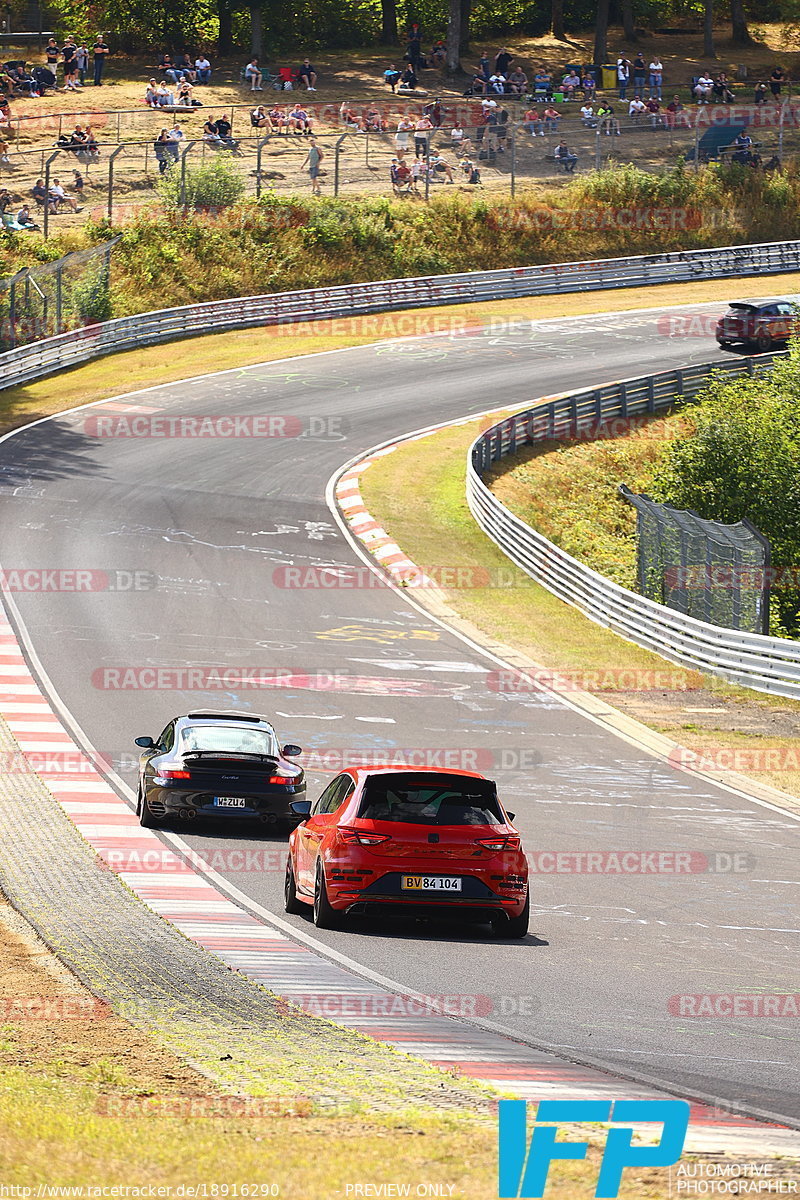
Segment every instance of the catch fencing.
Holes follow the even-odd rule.
[[[596,436],[607,423],[641,420],[674,403],[677,396],[689,400],[707,385],[713,372],[732,380],[767,369],[779,354],[694,366],[587,389],[541,402],[496,424],[477,437],[468,452],[466,493],[474,520],[514,564],[560,599],[570,603],[598,624],[671,661],[759,691],[800,699],[800,642],[716,626],[665,607],[610,580],[580,562],[533,529],[502,504],[480,477],[496,462],[524,446],[539,442]]]

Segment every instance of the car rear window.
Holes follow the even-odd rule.
[[[729,307],[728,316],[742,316],[751,314],[756,312],[757,310],[756,306],[750,304],[738,303],[732,303]]]
[[[494,782],[487,780],[430,776],[420,777],[400,776],[378,776],[368,781],[359,808],[359,817],[377,820],[413,824],[486,826],[505,822],[498,803]]]
[[[267,730],[220,725],[206,726],[188,726],[181,731],[180,751],[184,753],[201,752],[249,753],[276,756],[278,749],[276,739]]]

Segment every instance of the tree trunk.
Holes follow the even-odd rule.
[[[752,39],[749,32],[745,15],[744,10],[743,0],[731,0],[731,13],[732,39],[735,45],[748,45],[752,43]]]
[[[472,0],[461,0],[461,33],[459,47],[461,55],[465,55],[469,52],[470,32],[470,24],[471,6]]]
[[[461,0],[449,0],[449,14],[447,30],[446,53],[446,67],[449,74],[456,74],[460,69],[461,19]]]
[[[594,57],[594,65],[602,65],[607,59],[607,39],[609,16],[609,6],[610,0],[598,0],[597,7],[597,14],[595,26]]]
[[[232,52],[232,12],[225,0],[218,0],[218,8],[219,30],[217,51],[220,56],[229,56]]]
[[[704,45],[703,56],[707,58],[716,58],[713,36],[713,0],[704,0]]]
[[[398,41],[397,6],[396,0],[381,0],[382,23],[381,40],[381,44],[392,45],[396,45]]]
[[[628,42],[635,42],[637,39],[634,19],[633,4],[633,0],[622,0],[621,10],[624,39]]]
[[[564,21],[563,0],[552,0],[551,7],[551,33],[554,38],[561,40],[566,40]]]
[[[251,54],[260,59],[264,57],[263,50],[263,13],[260,4],[252,4],[250,7],[251,25]]]

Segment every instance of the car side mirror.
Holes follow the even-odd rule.
[[[294,757],[299,756],[303,752],[301,747],[298,745],[289,743],[283,746],[281,753],[285,756],[290,757]]]
[[[311,800],[297,800],[290,802],[290,811],[296,816],[304,819],[310,815],[311,805]]]
[[[515,819],[516,814],[515,813],[510,811],[511,810],[506,810],[506,814],[509,820],[509,821],[513,822]]]
[[[151,737],[145,736],[134,738],[134,743],[138,746],[144,749],[149,749],[154,747],[155,743]]]

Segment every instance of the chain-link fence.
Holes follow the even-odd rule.
[[[636,509],[638,589],[641,594],[670,608],[714,625],[756,633],[769,633],[769,606],[770,546],[768,541],[747,519],[732,525],[704,519],[691,510],[679,510],[630,491],[625,485],[620,485],[620,495]]]
[[[68,255],[54,262],[23,270],[10,277],[0,281],[0,352],[47,337],[109,319],[111,315],[110,288],[110,271],[113,248],[119,237],[100,246]]]

